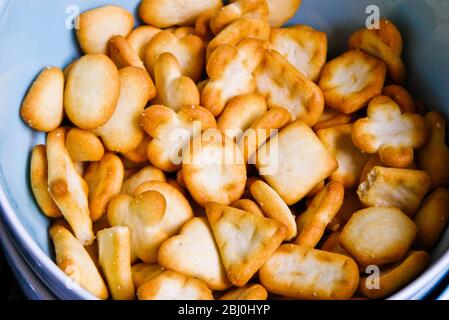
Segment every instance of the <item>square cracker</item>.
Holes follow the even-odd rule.
[[[257,150],[257,157],[256,166],[261,174],[270,186],[274,188],[288,205],[292,205],[300,200],[319,183],[331,175],[338,166],[337,162],[326,149],[310,127],[300,120],[297,120],[284,129],[276,136],[271,138],[269,142]],[[275,169],[266,176],[262,171],[267,168]],[[272,162],[277,160],[277,164]]]

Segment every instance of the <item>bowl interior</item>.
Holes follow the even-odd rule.
[[[30,189],[28,176],[30,153],[34,144],[45,143],[45,134],[34,132],[23,123],[19,116],[19,111],[22,100],[33,80],[43,67],[53,65],[63,68],[80,55],[73,30],[66,26],[75,4],[81,11],[108,4],[116,4],[124,7],[135,13],[140,0],[92,0],[88,1],[74,0],[30,0],[26,1],[0,0],[0,186],[9,205],[26,231],[45,254],[52,255],[52,250],[47,231],[50,221],[45,218],[36,205]],[[449,65],[446,60],[449,55],[449,2],[440,0],[374,0],[362,1],[304,0],[301,8],[289,24],[306,24],[326,32],[329,40],[329,58],[339,55],[347,49],[347,39],[352,32],[364,26],[368,16],[365,12],[368,5],[376,3],[381,15],[391,19],[399,26],[404,38],[404,57],[408,70],[408,87],[414,97],[424,102],[430,109],[441,110],[449,120],[449,76]],[[449,230],[446,230],[442,240],[431,253],[434,262],[449,248]]]

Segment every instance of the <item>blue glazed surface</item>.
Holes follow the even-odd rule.
[[[31,300],[54,300],[55,297],[45,286],[33,272],[27,263],[19,253],[2,222],[0,220],[0,245],[8,261],[8,263],[16,278],[22,291],[27,298]]]
[[[70,5],[78,5],[81,11],[108,4],[117,4],[135,12],[139,0],[0,0],[0,188],[0,197],[3,209],[3,218],[27,260],[43,280],[57,288],[59,294],[66,298],[86,298],[90,297],[80,290],[69,292],[62,285],[64,276],[46,256],[53,254],[47,233],[49,222],[39,211],[31,194],[28,181],[28,171],[30,152],[35,143],[44,143],[44,135],[30,130],[20,119],[19,110],[23,97],[33,80],[43,67],[53,65],[63,68],[79,55],[73,31],[66,28],[66,8]],[[413,95],[424,102],[429,108],[443,111],[449,119],[449,63],[449,0],[339,0],[303,0],[302,7],[289,24],[307,24],[328,33],[330,57],[336,56],[346,50],[348,37],[354,31],[364,26],[366,17],[365,11],[366,5],[377,4],[382,15],[392,19],[399,27],[404,37],[404,57],[408,70],[408,85]],[[440,259],[449,247],[449,235],[447,231],[444,238],[432,254],[435,264],[422,278],[422,284],[407,288],[397,297],[410,298],[449,265],[449,253]]]

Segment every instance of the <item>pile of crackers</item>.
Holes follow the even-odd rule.
[[[219,0],[194,0],[183,3],[173,0],[142,0],[139,13],[144,24],[135,28],[133,14],[118,6],[105,6],[84,12],[78,17],[76,35],[84,55],[65,68],[47,67],[39,74],[24,100],[20,115],[32,129],[47,133],[46,145],[37,145],[32,152],[30,174],[33,193],[43,213],[54,221],[49,231],[55,247],[57,265],[76,283],[100,299],[257,299],[278,298],[317,299],[384,298],[407,284],[425,269],[430,259],[427,251],[436,244],[449,219],[449,151],[445,143],[445,119],[439,112],[429,111],[404,88],[406,69],[401,57],[403,49],[402,36],[392,21],[382,18],[378,29],[360,29],[350,36],[346,53],[327,61],[327,34],[304,25],[282,27],[299,9],[301,0],[235,0],[226,5]],[[375,282],[368,272],[374,268],[379,271]]]

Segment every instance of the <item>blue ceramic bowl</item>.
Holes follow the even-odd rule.
[[[32,81],[42,68],[49,65],[64,67],[80,54],[76,43],[74,31],[65,27],[74,4],[82,11],[107,4],[117,4],[135,12],[140,0],[0,0],[0,202],[3,210],[1,214],[5,224],[23,255],[38,276],[60,298],[87,299],[94,298],[79,287],[67,288],[67,278],[52,261],[53,254],[47,231],[49,222],[40,212],[34,201],[29,185],[28,176],[30,152],[35,144],[44,142],[44,134],[33,132],[19,118],[19,109],[23,98]],[[404,36],[404,56],[408,69],[408,86],[414,97],[423,101],[431,108],[442,111],[449,120],[449,66],[447,62],[449,55],[449,2],[445,0],[304,0],[301,8],[289,24],[307,24],[328,33],[329,42],[329,59],[347,50],[347,39],[352,32],[364,26],[367,16],[365,12],[368,5],[377,4],[382,16],[390,18],[398,25]],[[390,298],[405,299],[424,296],[449,268],[449,233],[447,229],[439,244],[432,252],[432,263],[428,270],[412,283]]]
[[[24,295],[30,300],[55,300],[56,298],[45,286],[33,272],[30,267],[20,254],[13,241],[10,237],[7,230],[0,220],[0,240],[1,248],[16,279]]]

